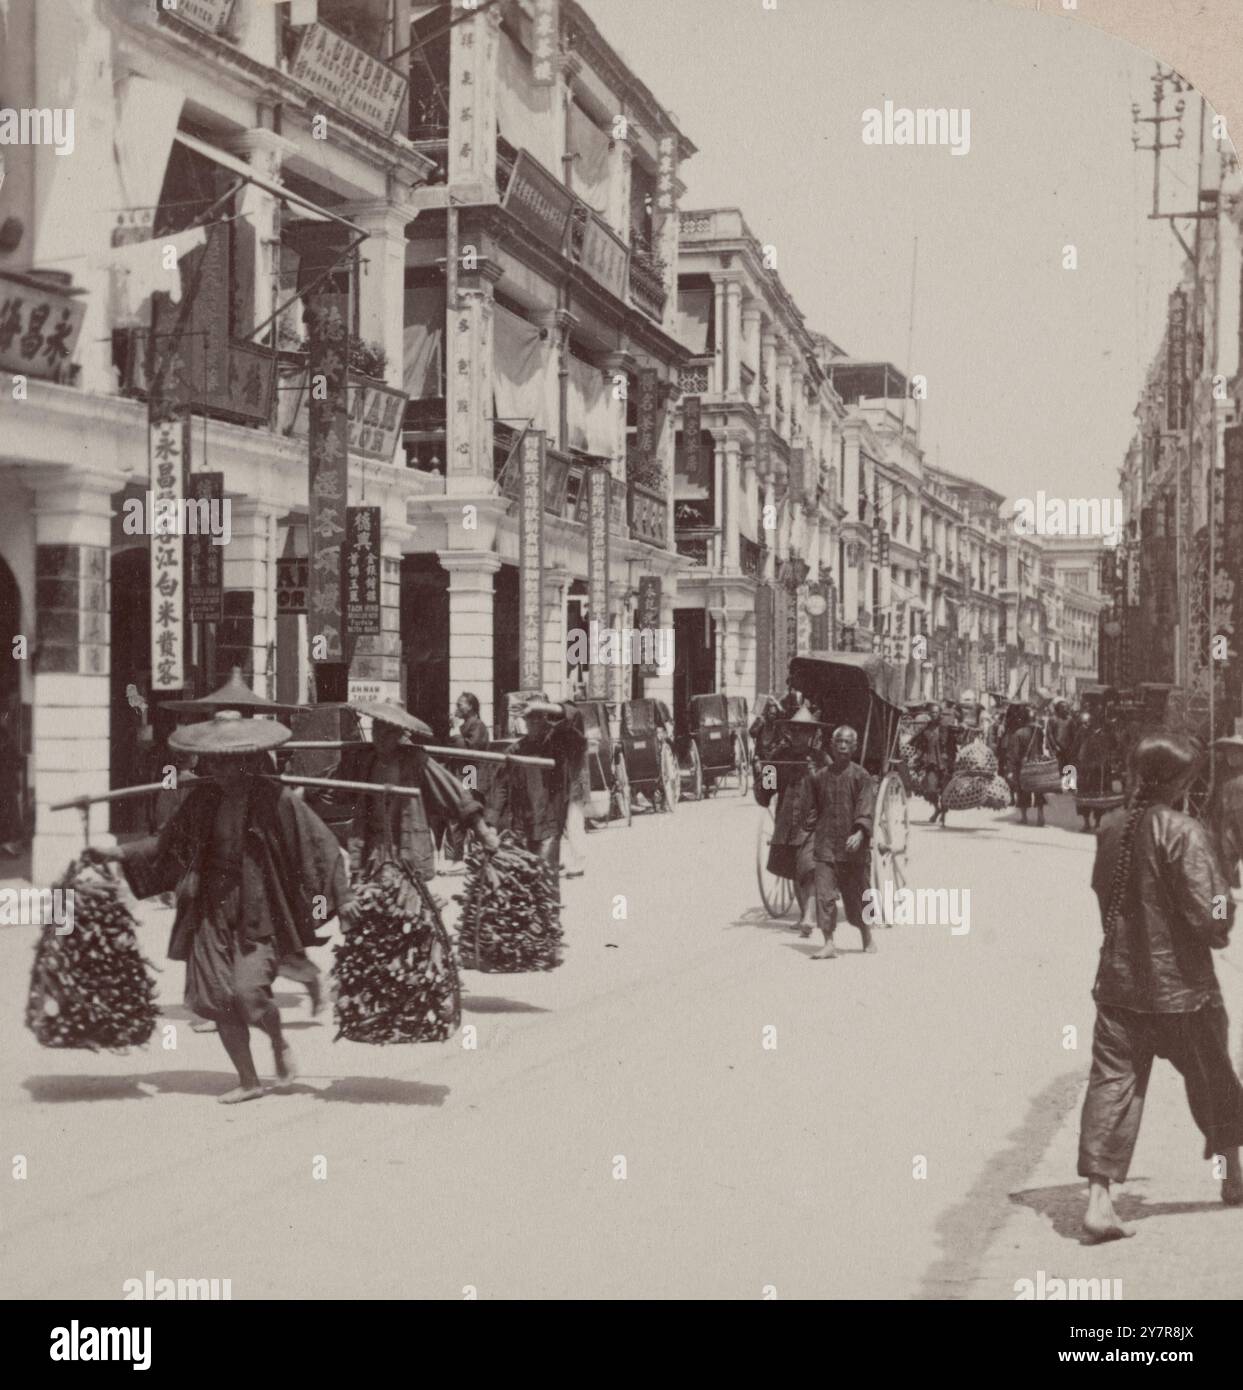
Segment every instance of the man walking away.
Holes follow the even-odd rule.
[[[1226,1165],[1220,1196],[1227,1205],[1243,1205],[1239,1147],[1243,1140],[1243,1089],[1231,1063],[1227,1045],[1228,1023],[1210,952],[1226,946],[1235,908],[1208,832],[1197,820],[1173,809],[1195,774],[1198,754],[1187,742],[1164,735],[1149,735],[1137,744],[1133,765],[1136,788],[1127,815],[1107,825],[1098,838],[1092,885],[1098,899],[1104,935],[1093,993],[1097,1008],[1090,1077],[1081,1119],[1078,1172],[1090,1182],[1084,1230],[1095,1241],[1132,1235],[1114,1211],[1109,1184],[1127,1179],[1154,1055],[1168,1058],[1183,1076],[1190,1110],[1205,1139],[1204,1158],[1222,1155]]]
[[[459,695],[455,705],[452,741],[455,746],[466,749],[486,750],[490,741],[489,730],[480,717],[479,699],[472,692],[464,692]],[[466,829],[460,822],[450,820],[445,833],[445,857],[453,867],[446,871],[452,874],[460,873],[464,852]],[[478,778],[479,769],[476,768],[476,786],[472,789],[479,795]]]
[[[818,926],[824,937],[824,945],[811,959],[835,959],[836,900],[840,891],[848,921],[861,931],[864,953],[876,953],[871,932],[865,920],[863,896],[868,884],[868,854],[876,790],[873,778],[853,758],[858,746],[858,731],[844,724],[833,731],[830,765],[815,772],[811,782],[812,792],[808,828],[814,831],[815,885]]]

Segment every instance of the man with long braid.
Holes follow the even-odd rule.
[[[1095,1241],[1133,1235],[1117,1218],[1109,1183],[1126,1179],[1135,1144],[1154,1055],[1168,1058],[1182,1075],[1192,1115],[1205,1137],[1205,1158],[1223,1155],[1226,1167],[1220,1195],[1227,1205],[1243,1205],[1239,1147],[1243,1142],[1243,1088],[1229,1058],[1226,1015],[1210,952],[1226,946],[1235,908],[1209,833],[1200,822],[1172,808],[1197,768],[1198,753],[1182,740],[1161,734],[1140,739],[1133,758],[1135,790],[1127,816],[1115,819],[1099,836],[1092,882],[1100,906],[1104,935],[1093,993],[1097,1006],[1091,1072],[1081,1120],[1078,1173],[1090,1181],[1084,1231]]]

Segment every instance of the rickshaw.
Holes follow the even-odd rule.
[[[899,731],[904,715],[904,670],[871,654],[832,651],[795,657],[791,663],[791,683],[819,708],[821,721],[831,728],[844,723],[856,729],[860,738],[855,758],[878,782],[870,849],[870,885],[876,892],[879,912],[887,882],[896,890],[904,885],[908,837],[908,793],[903,778]],[[762,903],[771,917],[780,918],[790,911],[794,901],[794,882],[768,871],[768,853],[775,826],[775,797],[766,809],[758,831],[757,874]]]
[[[672,716],[667,706],[661,701],[649,698],[628,700],[622,704],[620,724],[622,750],[631,793],[644,795],[656,810],[673,813],[680,797],[681,775],[674,746]]]
[[[590,780],[590,796],[585,813],[590,820],[611,823],[616,819],[629,827],[632,815],[629,774],[620,728],[620,712],[619,707],[600,700],[575,700],[574,705],[581,712],[588,743],[586,758]]]
[[[751,784],[745,700],[720,694],[703,694],[690,697],[686,711],[686,732],[676,741],[684,791],[690,799],[697,800],[724,787],[746,794]]]

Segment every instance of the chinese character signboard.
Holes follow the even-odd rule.
[[[1216,569],[1215,582],[1215,621],[1217,632],[1227,636],[1231,663],[1230,698],[1238,700],[1238,657],[1243,636],[1243,425],[1233,425],[1224,430],[1223,523],[1215,550]]]
[[[559,250],[563,242],[574,199],[572,193],[554,178],[524,149],[519,152],[502,204],[542,241]]]
[[[587,475],[588,497],[588,596],[589,619],[603,629],[608,624],[609,526],[611,476],[606,466],[599,465],[589,468]],[[608,669],[599,661],[592,663],[589,669],[589,698],[605,700],[608,696]]]
[[[345,297],[332,294],[316,295],[306,313],[309,330],[309,370],[312,386],[309,403],[309,545],[310,575],[308,628],[313,660],[338,663],[344,662],[342,555],[348,487],[347,333],[344,316]]]
[[[196,472],[189,475],[188,494],[191,505],[189,513],[194,519],[195,530],[186,529],[185,552],[187,596],[187,617],[189,621],[221,621],[223,614],[223,545],[218,543],[221,537],[212,534],[209,525],[221,511],[224,501],[224,475],[220,472]]]
[[[381,634],[380,569],[380,544],[381,508],[374,506],[347,507],[346,514],[345,580],[346,626],[351,636],[375,636]]]
[[[309,580],[309,560],[304,557],[290,556],[278,558],[276,594],[278,614],[303,614],[307,612],[307,592]]]
[[[658,169],[656,207],[658,217],[672,213],[674,202],[676,139],[673,135],[661,136],[658,146]]]
[[[234,6],[234,0],[176,0],[175,4],[162,4],[156,7],[169,15],[180,18],[213,35],[221,33],[226,27]]]
[[[150,418],[149,429],[150,499],[152,512],[150,540],[152,691],[168,691],[184,688],[184,549],[179,523],[186,493],[188,418],[181,414],[166,414],[164,418]]]
[[[698,485],[705,481],[701,476],[703,469],[701,438],[701,398],[697,396],[686,396],[683,400],[682,456],[684,476],[687,482]]]
[[[1167,429],[1180,430],[1184,428],[1187,301],[1185,292],[1177,290],[1170,297],[1167,339]]]
[[[629,253],[627,246],[607,225],[602,218],[592,213],[585,224],[581,256],[581,264],[594,280],[618,299],[624,298],[626,284]]]
[[[291,77],[315,95],[331,103],[340,110],[385,135],[391,133],[407,90],[407,79],[321,23],[313,23],[304,28],[290,71]]]
[[[545,458],[545,435],[543,431],[528,430],[522,438],[519,509],[519,597],[520,683],[525,689],[540,689],[543,684],[543,498]]]
[[[27,276],[0,275],[0,370],[33,377],[59,379],[64,375],[71,361],[85,314],[86,302]]]
[[[535,85],[552,86],[556,79],[555,61],[558,53],[559,0],[535,0],[532,28],[533,32],[532,53],[532,80]]]
[[[658,373],[654,368],[641,368],[637,375],[635,450],[641,477],[645,480],[651,477],[656,464],[659,402],[659,390]]]
[[[661,627],[661,580],[659,576],[640,576],[638,583],[638,618],[637,623],[639,630],[654,633]],[[644,663],[641,668],[642,675],[653,675],[658,673],[659,667],[653,663]],[[657,647],[654,638],[650,645],[643,649],[653,653]]]

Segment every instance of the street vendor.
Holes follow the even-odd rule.
[[[353,877],[365,871],[377,856],[389,854],[407,864],[420,879],[429,880],[435,876],[435,848],[431,825],[436,820],[474,832],[488,850],[496,848],[496,836],[485,820],[483,804],[466,790],[458,778],[407,738],[431,740],[433,729],[397,705],[381,702],[351,702],[351,710],[372,720],[372,741],[345,750],[329,779],[418,788],[420,797],[385,797],[341,790],[322,791],[310,798],[312,805],[336,812],[343,804],[353,810],[345,840]]]
[[[228,1105],[264,1095],[251,1053],[248,1029],[259,1026],[271,1040],[277,1077],[287,1085],[297,1074],[271,988],[282,958],[296,958],[317,941],[317,923],[351,910],[345,869],[337,840],[312,809],[290,790],[262,777],[271,767],[268,751],[289,738],[289,731],[271,719],[243,719],[236,711],[218,711],[211,721],[178,728],[168,740],[172,750],[198,754],[198,778],[158,835],[112,849],[87,851],[92,858],[118,860],[132,891],[141,898],[176,889],[176,911],[168,955],[186,963],[185,1004],[199,1018],[213,1020],[238,1076],[238,1085],[217,1098]]]
[[[1075,768],[1076,813],[1083,819],[1082,831],[1087,832],[1100,827],[1102,815],[1113,803],[1113,774],[1118,752],[1113,728],[1087,710],[1080,715],[1077,737],[1068,754]]]
[[[945,811],[942,801],[942,792],[952,776],[955,746],[948,713],[934,703],[930,709],[928,721],[912,741],[912,747],[918,757],[922,776],[919,793],[933,805],[933,813],[929,819],[930,824],[944,817]]]
[[[554,759],[553,769],[508,762],[494,782],[488,812],[489,823],[498,828],[512,830],[526,849],[540,856],[554,881],[559,877],[561,840],[566,824],[570,799],[587,745],[581,712],[571,703],[554,703],[542,696],[525,704],[519,712],[527,731],[511,750],[514,755]]]
[[[869,849],[877,787],[872,776],[853,758],[858,747],[858,732],[849,725],[840,725],[832,734],[830,764],[817,770],[811,777],[807,827],[812,834],[812,852],[815,863],[815,895],[818,925],[825,943],[811,958],[816,960],[833,959],[838,955],[834,942],[837,898],[840,892],[848,921],[861,931],[864,953],[873,954],[876,949],[864,911],[864,895],[869,883]]]
[[[807,824],[811,814],[810,776],[826,762],[820,743],[825,728],[806,707],[798,709],[792,717],[781,721],[765,741],[764,751],[757,761],[756,798],[766,807],[776,795],[773,833],[768,852],[767,868],[770,873],[793,880],[800,913],[800,935],[810,937],[814,923],[816,866],[812,828]]]

